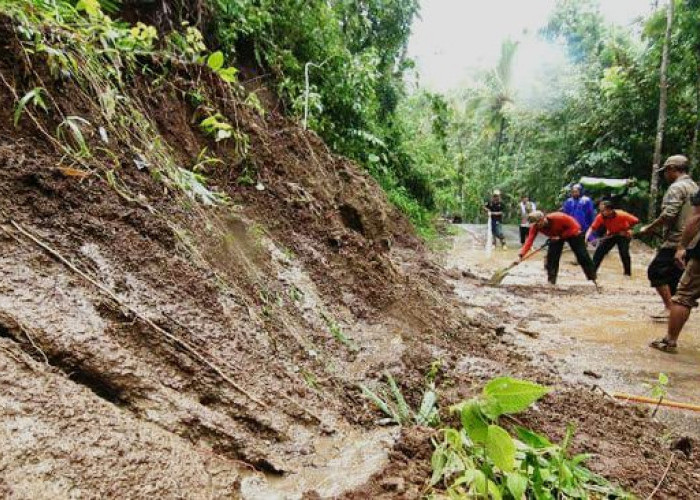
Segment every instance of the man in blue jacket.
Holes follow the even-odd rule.
[[[571,196],[565,202],[562,208],[562,212],[574,218],[579,224],[584,235],[591,225],[595,216],[595,210],[593,202],[588,196],[583,195],[583,189],[581,184],[575,184],[571,190]]]

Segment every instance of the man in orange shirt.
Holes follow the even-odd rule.
[[[549,245],[546,260],[546,266],[548,274],[548,281],[552,284],[556,284],[561,254],[563,250],[564,243],[568,242],[587,278],[595,283],[596,277],[596,271],[586,248],[585,241],[579,223],[572,217],[561,212],[554,212],[546,215],[540,211],[534,211],[527,216],[531,224],[527,240],[519,252],[519,262],[526,255],[531,248],[535,239],[540,232],[549,237]]]
[[[606,230],[606,234],[599,242],[593,257],[593,262],[596,272],[602,261],[612,248],[617,245],[621,260],[623,264],[624,272],[624,276],[631,276],[631,259],[629,251],[629,246],[632,235],[631,228],[640,222],[638,218],[622,210],[614,210],[612,201],[602,201],[599,206],[599,213],[586,233],[585,239],[588,240],[592,232],[598,231],[603,225]]]

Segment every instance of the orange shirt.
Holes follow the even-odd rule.
[[[639,222],[638,218],[622,210],[614,210],[614,216],[609,218],[604,218],[602,214],[598,214],[591,226],[592,231],[596,231],[603,225],[606,229],[608,235],[618,234],[627,231]]]
[[[539,230],[535,224],[531,225],[527,239],[524,244],[519,253],[521,257],[528,253],[531,248],[538,233],[541,232],[547,236],[552,237],[557,237],[561,239],[567,239],[581,234],[581,227],[577,221],[572,217],[561,212],[553,212],[545,216],[548,222],[546,227]]]

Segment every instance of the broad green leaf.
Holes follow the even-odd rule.
[[[506,473],[506,484],[508,489],[513,496],[517,500],[521,500],[524,496],[528,486],[528,480],[525,476],[520,473]]]
[[[224,61],[224,57],[221,51],[216,51],[208,56],[207,60],[207,64],[212,70],[216,72],[222,68]]]
[[[668,376],[664,373],[659,373],[658,380],[659,384],[663,385],[667,385],[669,380]]]
[[[228,67],[217,71],[220,78],[228,83],[235,83],[237,79],[236,77],[238,70],[233,67]]]
[[[528,381],[520,380],[507,377],[501,377],[492,380],[485,386],[483,392],[486,399],[495,401],[498,405],[502,414],[511,414],[523,411],[536,401],[552,390],[551,389]]]
[[[511,472],[515,465],[515,459],[516,449],[515,444],[511,437],[505,429],[497,425],[489,425],[488,428],[486,446],[486,454],[494,463],[498,468],[505,472]]]
[[[483,416],[479,405],[477,401],[471,400],[463,406],[461,414],[461,422],[469,437],[474,443],[483,443],[487,440],[488,425]]]
[[[554,446],[546,437],[536,433],[530,430],[516,425],[515,429],[517,437],[525,444],[533,448],[537,449],[548,448]]]

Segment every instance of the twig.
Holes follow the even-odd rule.
[[[25,335],[29,341],[36,351],[37,351],[41,354],[44,359],[45,363],[48,365],[50,364],[48,358],[42,349],[37,346],[37,345],[29,334],[28,329],[18,321],[17,323],[20,329]]]
[[[661,478],[654,489],[651,493],[646,499],[647,500],[651,500],[658,491],[668,474],[674,458],[676,454],[672,453],[667,466]]]
[[[126,308],[137,318],[154,330],[182,347],[196,358],[215,372],[225,381],[237,390],[262,407],[267,408],[266,404],[248,392],[229,377],[216,365],[210,361],[194,347],[185,341],[168,332],[154,323],[135,309],[124,302],[110,290],[90,277],[65,258],[59,252],[40,240],[13,220],[9,220],[10,224],[23,235],[57,259],[71,270],[92,284],[122,307]]]
[[[323,421],[320,416],[316,415],[316,414],[293,399],[284,393],[279,393],[282,397],[295,406],[307,415],[311,417],[319,423],[322,423]],[[191,329],[166,312],[161,312],[162,315],[171,321],[177,326],[186,332],[193,336],[195,336]]]

